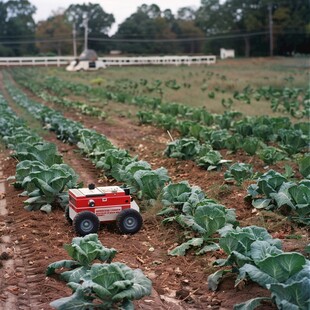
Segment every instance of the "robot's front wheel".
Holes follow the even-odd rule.
[[[121,233],[126,234],[133,234],[137,232],[141,229],[143,220],[142,221],[142,217],[139,212],[133,209],[125,209],[119,213],[116,219],[116,222],[117,226]]]
[[[88,211],[85,211],[78,213],[75,217],[73,221],[73,226],[76,233],[81,236],[84,236],[91,233],[97,233],[99,229],[100,225],[100,222],[98,217],[93,213]]]

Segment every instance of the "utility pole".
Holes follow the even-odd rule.
[[[74,21],[73,26],[73,31],[72,29],[73,38],[73,50],[74,58],[78,57],[77,56],[77,52],[76,39],[76,24]]]
[[[83,22],[84,30],[85,28],[84,33],[84,50],[86,51],[88,48],[88,19],[89,18],[85,17]]]
[[[269,3],[268,7],[269,15],[269,33],[270,49],[270,57],[274,56],[273,55],[273,29],[272,12],[272,3]]]

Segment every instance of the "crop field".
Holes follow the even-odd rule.
[[[112,67],[101,71],[68,73],[62,68],[14,68],[0,70],[0,251],[0,309],[14,309],[251,309],[310,309],[310,245],[309,236],[310,214],[310,77],[309,58],[255,58],[222,61],[210,66],[170,66]],[[65,208],[68,203],[68,189],[81,187],[91,183],[102,186],[116,185],[129,187],[141,210],[144,227],[135,235],[121,235],[113,224],[103,225],[97,234],[79,239],[65,217]]]

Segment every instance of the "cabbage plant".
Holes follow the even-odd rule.
[[[281,249],[282,245],[280,239],[273,239],[272,237],[265,228],[254,226],[249,226],[242,228],[238,227],[229,231],[222,231],[219,242],[220,248],[229,256],[225,259],[217,259],[214,263],[214,265],[221,266],[231,266],[231,270],[220,270],[216,272],[208,277],[208,285],[211,290],[216,290],[220,280],[226,272],[237,271],[240,275],[240,270],[246,263],[253,263],[255,257],[256,257],[268,254],[274,254],[273,255],[281,253]],[[240,280],[241,276],[236,281],[237,284]]]
[[[279,132],[280,145],[282,149],[283,149],[290,155],[292,155],[301,152],[309,143],[309,135],[305,135],[301,130],[283,129],[282,128]]]
[[[224,176],[225,180],[235,180],[239,186],[241,185],[243,181],[247,179],[251,179],[253,176],[253,170],[252,165],[244,163],[236,163],[232,165],[231,165],[225,173]]]
[[[139,110],[136,114],[137,118],[138,116],[139,124],[151,124],[153,121],[153,113],[149,111],[145,111]]]
[[[268,146],[261,149],[258,154],[260,159],[264,161],[267,164],[274,164],[279,161],[283,160],[287,157],[286,153],[276,147]]]
[[[10,177],[10,179],[14,179],[16,181],[12,184],[17,188],[21,188],[24,180],[30,173],[35,172],[41,171],[44,169],[48,169],[48,166],[47,166],[43,163],[39,161],[25,160],[23,160],[16,165],[16,170],[15,177]]]
[[[48,166],[52,166],[54,164],[60,164],[63,162],[62,157],[57,151],[56,145],[52,143],[41,142],[33,144],[23,142],[15,147],[14,157],[16,157],[19,161],[28,160],[40,161],[42,163]]]
[[[252,249],[254,260],[254,264],[246,263],[239,271],[238,281],[242,280],[247,277],[262,286],[270,290],[272,299],[276,304],[279,309],[307,310],[310,306],[310,261],[305,258],[302,254],[295,252],[273,252],[269,247],[260,246],[260,242],[258,241],[252,245]]]
[[[209,141],[213,148],[217,150],[225,148],[226,144],[226,140],[231,136],[227,130],[225,129],[221,130],[215,130],[211,131],[210,140],[211,141]]]
[[[166,217],[162,222],[165,223],[175,221],[183,227],[192,230],[196,236],[178,246],[169,252],[170,255],[184,255],[189,248],[194,247],[201,248],[195,253],[200,254],[219,249],[218,245],[213,241],[217,240],[212,237],[219,229],[225,228],[230,229],[236,222],[236,217],[233,209],[227,209],[223,206],[218,204],[212,199],[208,199],[203,191],[197,186],[190,186],[185,180],[184,182],[172,183],[163,188],[161,197],[164,208],[157,214]]]
[[[234,310],[249,309],[254,309],[261,304],[262,301],[269,300],[273,300],[279,309],[296,310],[308,310],[310,306],[310,300],[309,296],[310,288],[310,262],[304,258],[300,253],[284,253],[282,254],[278,254],[273,257],[267,258],[260,264],[263,266],[263,270],[251,265],[245,265],[243,269],[253,281],[257,282],[271,291],[271,298],[263,297],[254,298],[244,303],[240,304],[234,306]]]
[[[59,113],[55,113],[55,111],[51,110],[50,110],[41,115],[44,125],[45,123],[45,128],[56,133],[58,139],[65,143],[76,144],[78,143],[79,139],[79,133],[83,126],[79,123],[65,118]]]
[[[49,276],[54,274],[57,269],[70,269],[60,274],[61,279],[65,280],[73,291],[72,296],[61,298],[50,303],[50,305],[56,309],[134,309],[132,300],[138,299],[151,294],[152,283],[143,273],[140,269],[133,270],[124,264],[119,262],[111,263],[117,252],[115,249],[109,249],[103,246],[99,240],[97,234],[90,234],[83,237],[79,237],[73,238],[72,243],[65,245],[66,251],[74,260],[62,260],[51,264],[47,267],[46,274]],[[97,260],[103,263],[93,263]]]
[[[296,273],[291,277],[284,283],[279,283],[267,284],[266,287],[272,292],[272,297],[276,304],[279,309],[306,310],[310,309],[310,298],[309,294],[310,290],[310,264],[308,260],[301,271]]]
[[[176,158],[185,160],[188,159],[193,159],[198,153],[200,148],[200,144],[198,140],[194,138],[182,138],[169,143],[168,143],[167,147],[164,152],[165,155],[171,158]]]
[[[301,174],[304,178],[310,179],[310,153],[306,153],[303,158],[300,159],[298,163],[299,165],[299,170]]]
[[[135,173],[138,171],[152,171],[151,166],[148,162],[140,160],[141,161],[134,161],[126,165],[122,165],[118,164],[112,168],[112,173],[117,180],[120,180],[126,184],[131,190],[131,192],[135,192],[139,190],[139,185],[134,177]],[[116,176],[116,170],[118,170],[118,179]]]
[[[104,170],[106,175],[114,177],[118,180],[120,180],[119,175],[119,166],[124,167],[133,162],[136,161],[136,158],[132,158],[129,153],[125,150],[113,148],[111,149],[107,149],[102,157],[97,161],[96,166],[96,167],[101,168]]]
[[[251,199],[254,207],[258,209],[276,210],[280,210],[284,207],[286,212],[289,211],[290,216],[292,219],[305,224],[310,224],[310,180],[302,180],[298,183],[294,182],[290,182],[282,175],[273,170],[269,170],[258,179],[256,184],[253,184],[248,187],[248,194],[245,199]]]
[[[46,271],[46,275],[49,276],[55,273],[57,269],[70,269],[67,271],[63,271],[60,275],[61,279],[67,282],[72,282],[79,283],[80,279],[87,273],[96,259],[102,262],[111,263],[117,252],[114,248],[111,249],[104,247],[98,238],[98,234],[89,234],[83,237],[77,237],[73,238],[71,244],[65,244],[64,247],[69,256],[73,259],[69,260],[63,260],[52,263],[48,266]]]
[[[69,197],[67,191],[70,188],[75,188],[80,186],[77,182],[78,176],[71,167],[65,164],[55,164],[50,167],[44,166],[43,167],[37,166],[38,169],[30,172],[22,181],[21,185],[25,190],[22,195],[28,195],[29,197],[25,202],[25,210],[32,211],[40,210],[48,213],[51,212],[54,205],[59,205],[64,209],[68,202]],[[24,171],[18,169],[17,174]],[[19,179],[18,174],[16,179]]]
[[[82,152],[88,155],[88,156],[97,158],[105,154],[106,149],[113,149],[114,147],[108,139],[104,136],[92,130],[86,129],[80,129],[79,132],[79,140],[77,144],[78,148],[82,150]]]
[[[116,263],[106,264],[93,264],[88,272],[84,276],[80,278],[80,283],[73,282],[69,282],[68,286],[75,292],[69,297],[62,298],[54,301],[49,304],[56,309],[107,309],[134,309],[133,300],[138,299],[151,294],[152,283],[143,273],[140,269],[133,270],[124,264],[117,262]]]
[[[187,228],[191,228],[198,236],[186,241],[169,252],[170,255],[185,255],[186,251],[191,247],[198,247],[202,248],[195,253],[198,255],[211,251],[218,250],[219,246],[215,241],[219,240],[213,236],[213,235],[221,230],[230,230],[236,222],[236,218],[234,209],[227,209],[222,205],[203,200],[197,204],[191,215],[181,214],[176,217],[176,221],[182,226]]]
[[[254,137],[247,137],[243,140],[242,147],[242,148],[247,154],[252,156],[256,154],[258,149],[259,149],[260,144],[260,140],[258,138]]]
[[[196,158],[197,165],[206,169],[209,171],[212,170],[219,170],[222,166],[224,164],[231,162],[231,160],[227,160],[223,159],[222,158],[221,154],[217,151],[213,150],[211,150],[205,153],[200,152],[198,156]]]
[[[169,222],[175,220],[176,216],[183,213],[189,215],[193,213],[192,211],[200,201],[207,199],[205,193],[197,186],[192,186],[186,181],[182,181],[178,183],[171,183],[167,185],[162,189],[161,196],[161,201],[163,205],[162,210],[157,215],[169,217],[162,222]]]
[[[138,187],[138,195],[139,197],[143,197],[147,199],[152,199],[156,200],[158,197],[162,189],[166,184],[166,183],[170,181],[170,177],[169,177],[166,169],[162,167],[155,170],[139,170],[134,173],[133,177]]]
[[[154,121],[156,125],[167,130],[172,130],[170,129],[176,128],[177,121],[176,117],[168,114],[154,114]]]
[[[270,194],[277,193],[283,183],[288,181],[283,175],[273,170],[269,170],[261,176],[258,179],[256,184],[252,184],[247,188],[248,195],[245,197],[252,199],[252,205],[256,208],[267,208],[270,204],[272,208],[273,207],[272,203],[272,199]]]
[[[242,147],[243,137],[237,133],[227,138],[225,142],[225,147],[233,153],[234,153],[239,149]]]

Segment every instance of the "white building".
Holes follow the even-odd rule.
[[[220,58],[222,59],[231,58],[235,58],[235,50],[231,49],[232,50],[227,50],[223,48],[221,48],[220,51]]]

